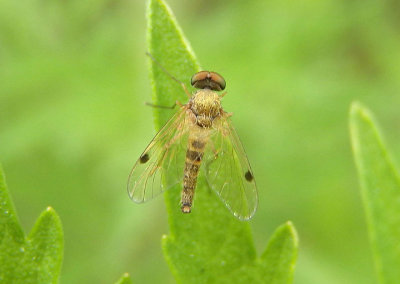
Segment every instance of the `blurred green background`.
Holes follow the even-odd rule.
[[[228,95],[224,99],[224,108],[234,113],[233,121],[245,147],[257,179],[260,198],[259,209],[251,223],[257,248],[261,251],[275,228],[287,220],[293,220],[301,241],[294,283],[376,283],[357,178],[353,163],[348,132],[348,109],[351,101],[360,100],[372,109],[378,117],[390,149],[398,158],[400,151],[399,111],[400,95],[400,6],[397,1],[348,0],[336,1],[262,1],[168,0],[203,67],[220,73],[226,78]],[[28,232],[41,211],[49,205],[54,207],[62,219],[65,235],[65,254],[61,283],[111,283],[119,278],[123,272],[130,272],[136,283],[175,283],[161,253],[161,235],[168,232],[167,217],[162,197],[144,205],[136,205],[129,200],[125,189],[128,174],[134,162],[155,133],[151,108],[143,105],[152,98],[146,52],[146,1],[110,0],[70,1],[34,0],[2,0],[0,4],[0,159],[6,173],[8,185],[24,228]]]

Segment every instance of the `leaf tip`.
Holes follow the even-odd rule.
[[[131,278],[129,274],[130,273],[125,272],[127,273],[124,273],[120,279],[115,283],[117,284],[130,284],[132,283]]]
[[[351,104],[350,111],[350,117],[353,122],[356,120],[361,119],[365,121],[371,121],[372,114],[371,113],[367,107],[366,107],[361,103],[357,101],[353,101]]]
[[[298,234],[292,221],[288,220],[287,222],[280,226],[282,227],[278,229],[282,235],[287,235],[291,237],[292,238],[296,248],[298,245]]]
[[[298,238],[296,229],[291,221],[287,221],[276,229],[269,241],[265,250],[261,257],[261,265],[263,269],[265,283],[291,283],[292,280],[296,262],[298,249]]]
[[[169,243],[170,240],[169,239],[168,235],[164,234],[163,236],[162,234],[161,240],[161,244],[164,251],[165,252],[167,251],[167,247]]]
[[[358,111],[358,110],[363,108],[363,105],[358,101],[353,101],[350,106],[350,113],[354,113]]]
[[[30,238],[34,239],[36,238],[41,234],[45,233],[45,232],[49,233],[51,231],[56,234],[53,236],[58,239],[62,244],[63,240],[63,233],[62,224],[60,218],[56,212],[52,207],[47,207],[40,215],[37,220],[30,234]]]
[[[263,257],[265,257],[268,253],[268,252],[272,247],[279,246],[280,243],[284,242],[290,247],[292,247],[293,251],[297,251],[298,245],[298,235],[296,230],[292,222],[291,221],[287,221],[276,229],[269,241],[265,252],[264,251]]]
[[[46,209],[46,212],[53,213],[55,213],[55,210],[50,206],[49,205]]]
[[[167,246],[170,244],[171,238],[171,237],[165,234],[163,236],[162,234],[161,240],[161,244],[163,249],[166,250],[167,250]]]
[[[49,207],[46,208],[39,217],[39,219],[43,220],[46,219],[52,222],[58,223],[62,224],[61,223],[60,219],[58,215],[54,209],[55,208]]]
[[[59,216],[55,210],[55,209],[49,206],[45,210],[41,215],[50,220],[51,218],[51,221],[61,227],[61,221]]]

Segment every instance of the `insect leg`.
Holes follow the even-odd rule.
[[[177,104],[178,103],[175,103],[171,106],[167,106],[157,105],[147,102],[145,102],[145,105],[152,107],[166,109],[174,109]]]
[[[184,83],[181,82],[181,85],[185,92],[188,96],[190,99],[192,95],[184,84]]]

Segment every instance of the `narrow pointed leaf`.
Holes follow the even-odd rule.
[[[14,207],[10,198],[6,187],[5,178],[2,168],[0,166],[0,283],[10,283],[13,278],[13,274],[17,269],[20,260],[23,258],[24,254],[25,237],[16,215]]]
[[[128,273],[126,273],[115,283],[118,284],[132,284],[131,278],[130,277]]]
[[[292,223],[288,222],[277,229],[269,241],[266,249],[261,258],[261,263],[263,278],[266,283],[291,283],[293,278],[294,269],[297,257],[298,240],[296,231]]]
[[[63,253],[63,232],[61,222],[55,211],[50,207],[42,213],[38,219],[28,238],[30,242],[31,246],[29,257],[33,262],[34,266],[38,267],[38,271],[37,278],[40,283],[53,283],[57,281],[61,268]]]
[[[189,44],[178,25],[172,12],[168,6],[162,0],[150,0],[148,8],[148,39],[149,51],[152,55],[163,67],[166,70],[178,80],[188,85],[191,77],[194,73],[200,70],[199,65]],[[170,106],[178,100],[185,104],[188,98],[180,85],[169,77],[155,62],[149,59],[151,63],[150,71],[153,89],[153,98],[156,105],[166,106]],[[156,128],[160,129],[170,117],[173,112],[168,110],[155,108]]]
[[[63,254],[63,233],[61,223],[58,216],[53,209],[49,208],[40,215],[29,237],[26,237],[19,223],[13,206],[6,187],[3,171],[0,168],[0,274],[0,283],[57,283],[60,273]]]
[[[350,114],[350,123],[351,137],[354,156],[361,184],[361,190],[368,223],[370,240],[372,247],[378,276],[381,283],[397,283],[400,278],[400,182],[398,171],[395,167],[378,130],[374,119],[371,113],[364,107],[358,103],[353,103]]]
[[[162,243],[165,257],[178,283],[246,283],[242,281],[254,281],[248,283],[263,283],[260,262],[257,258],[248,223],[236,219],[208,186],[204,178],[200,174],[196,190],[194,205],[191,214],[182,214],[180,207],[180,194],[181,188],[175,187],[166,192],[166,201],[169,218],[170,234],[163,237]],[[200,65],[177,23],[170,9],[163,0],[150,0],[148,8],[148,36],[149,50],[152,55],[168,72],[188,86],[191,76],[198,71]],[[168,106],[173,104],[177,100],[186,103],[188,98],[181,86],[166,74],[157,63],[150,61],[153,86],[154,104]],[[159,109],[154,109],[156,120],[156,128],[159,129],[175,111]]]

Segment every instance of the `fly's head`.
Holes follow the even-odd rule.
[[[226,85],[225,81],[222,76],[214,72],[205,71],[201,71],[192,76],[191,82],[192,86],[199,89],[193,96],[190,103],[191,105],[191,109],[197,117],[197,125],[204,127],[209,127],[212,125],[212,121],[221,114],[222,109],[221,105],[220,98],[216,91],[222,91]]]
[[[226,86],[226,82],[222,76],[215,72],[205,71],[200,71],[192,76],[191,81],[191,85],[196,88],[199,89],[208,89],[216,91],[220,91],[224,90]]]

